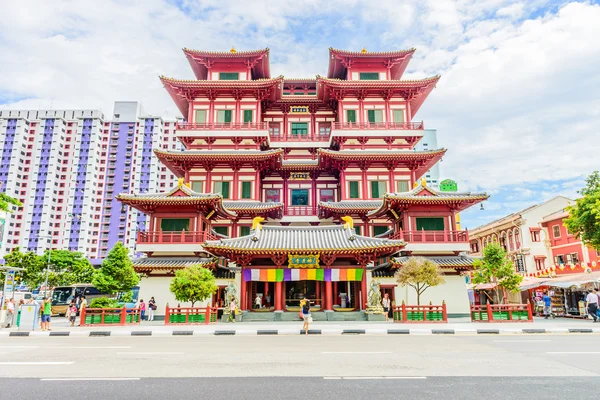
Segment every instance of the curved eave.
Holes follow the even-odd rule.
[[[371,211],[372,211],[378,207],[367,206],[343,207],[336,203],[328,202],[319,202],[318,206],[319,210],[319,218],[326,218],[346,216],[347,215],[355,217],[362,217],[367,215]]]
[[[393,63],[390,72],[393,79],[400,79],[416,50],[415,48],[403,50],[380,52],[373,52],[351,51],[329,48],[329,59],[328,78],[342,78],[346,68],[341,64],[342,60],[354,59],[361,60],[379,60],[382,62],[389,62]]]
[[[281,219],[283,215],[283,203],[266,203],[269,204],[274,204],[272,205],[263,205],[252,207],[237,206],[231,201],[225,201],[224,206],[229,210],[235,212],[238,217],[247,217],[264,216],[268,218],[275,219]]]
[[[270,77],[269,48],[257,50],[231,52],[231,51],[222,52],[198,50],[183,48],[183,51],[191,66],[195,74],[198,79],[207,79],[207,69],[205,65],[208,61],[213,61],[237,62],[244,63],[247,61],[258,61],[257,65],[252,68],[256,75],[265,78]]]
[[[226,254],[239,253],[251,255],[269,255],[285,253],[304,254],[313,254],[317,252],[324,254],[346,255],[365,254],[380,252],[392,252],[400,250],[406,246],[406,243],[393,243],[382,245],[362,247],[363,248],[340,248],[336,249],[326,248],[280,248],[258,249],[250,249],[235,247],[227,245],[214,244],[209,241],[203,244],[204,248],[217,254]]]
[[[454,198],[448,197],[422,196],[415,198],[408,198],[396,197],[385,194],[381,207],[371,211],[366,215],[370,218],[373,218],[385,216],[390,210],[394,210],[401,209],[405,206],[426,205],[444,205],[451,206],[455,211],[459,212],[488,199],[489,195],[475,195],[471,197],[458,197]]]

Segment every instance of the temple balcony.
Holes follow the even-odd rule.
[[[399,231],[390,236],[391,239],[401,239],[407,242],[406,250],[411,251],[422,251],[427,252],[444,251],[455,252],[470,251],[469,235],[467,230],[454,230],[432,231],[421,230],[419,231]]]
[[[424,130],[424,125],[422,121],[416,121],[414,122],[345,122],[333,122],[333,130]]]
[[[281,142],[297,142],[313,144],[313,142],[321,142],[328,145],[331,135],[330,134],[304,135],[299,135],[289,134],[285,135],[283,134],[279,135],[275,135],[271,134],[269,138],[271,142],[277,142],[278,144]]]
[[[181,135],[190,137],[197,136],[205,137],[206,136],[219,136],[230,137],[235,131],[235,136],[247,136],[251,137],[258,136],[268,136],[268,123],[261,122],[245,123],[228,123],[224,122],[202,123],[196,123],[178,122],[176,126],[177,133]]]
[[[218,240],[217,236],[207,231],[183,231],[179,232],[167,231],[139,231],[137,236],[136,251],[140,252],[167,253],[179,254],[184,253],[192,253],[202,251],[202,244],[208,240]]]
[[[283,214],[285,216],[318,216],[318,207],[308,206],[287,206],[289,207],[284,207]]]

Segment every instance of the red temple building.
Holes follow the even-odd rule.
[[[310,298],[327,319],[363,318],[372,280],[397,303],[414,303],[414,292],[397,286],[393,274],[411,256],[422,255],[436,260],[446,275],[446,284],[427,290],[425,300],[440,304],[444,299],[450,314],[468,314],[469,304],[463,272],[471,269],[473,259],[463,254],[469,250],[468,232],[456,230],[456,214],[488,197],[484,194],[442,193],[429,188],[421,177],[444,156],[446,150],[414,151],[415,144],[424,136],[424,123],[413,118],[438,81],[439,76],[418,80],[401,80],[415,49],[383,52],[329,50],[328,76],[294,79],[270,75],[269,50],[212,52],[183,49],[197,80],[180,80],[161,77],[161,81],[187,121],[178,125],[177,136],[186,147],[186,151],[154,150],[157,159],[180,178],[177,187],[166,193],[120,194],[118,200],[149,215],[149,230],[139,232],[136,250],[148,256],[135,261],[135,268],[146,274],[141,284],[142,298],[153,296],[161,303],[177,304],[167,286],[175,270],[199,263],[213,269],[220,289],[209,302],[221,306],[225,303],[225,288],[233,283],[243,311],[249,317],[285,319],[285,311],[296,311],[301,297]]]

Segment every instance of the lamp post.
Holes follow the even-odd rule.
[[[48,256],[46,269],[44,285],[44,296],[46,299],[48,291],[47,288],[48,286],[49,270],[51,258],[51,244],[52,236],[38,236],[38,239],[43,238],[47,239],[49,244],[48,249]]]

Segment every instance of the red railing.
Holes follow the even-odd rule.
[[[327,142],[330,138],[330,134],[324,135],[295,135],[290,134],[286,135],[270,135],[270,140],[274,142],[314,142],[312,141],[319,142]]]
[[[165,325],[182,324],[203,324],[216,323],[217,321],[218,308],[209,306],[203,307],[182,307],[170,308],[167,304],[165,312]]]
[[[380,130],[424,130],[424,125],[422,121],[420,122],[362,122],[358,123],[354,122],[333,122],[333,129],[338,130],[361,130],[365,129]]]
[[[531,305],[529,302],[526,304],[501,304],[471,305],[470,310],[471,318],[472,322],[533,322],[533,315]]]
[[[107,325],[117,325],[121,326],[128,325],[135,325],[140,323],[141,315],[139,308],[128,308],[125,307],[121,308],[82,308],[80,312],[80,326]]]
[[[268,130],[268,123],[261,122],[257,123],[231,123],[215,122],[213,123],[177,123],[177,130]]]
[[[293,206],[289,207],[285,207],[283,213],[284,215],[289,216],[313,216],[317,215],[318,211],[318,207],[306,206]]]
[[[449,242],[454,243],[469,243],[468,230],[460,231],[431,231],[421,230],[419,231],[399,231],[394,233],[390,238],[393,239],[399,239],[404,240],[409,243],[445,243]]]
[[[210,232],[204,231],[191,232],[187,231],[176,232],[168,231],[148,231],[150,232],[138,231],[137,243],[155,243],[159,244],[168,243],[203,243],[208,240],[218,240],[218,237]]]
[[[401,306],[394,306],[393,309],[394,322],[409,323],[448,323],[447,316],[446,304],[438,305],[405,305],[403,302]]]

